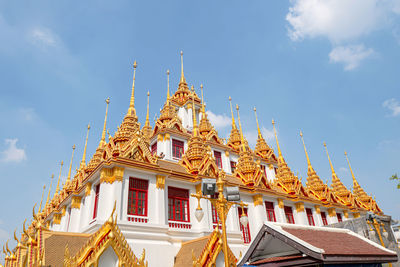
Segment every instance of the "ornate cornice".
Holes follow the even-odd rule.
[[[103,168],[100,173],[100,182],[103,183],[109,183],[111,184],[115,182],[115,181],[120,182],[123,180],[124,170],[124,168],[122,167],[115,167],[111,168]]]

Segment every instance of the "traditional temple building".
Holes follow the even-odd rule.
[[[260,130],[257,114],[254,108],[258,131],[258,138],[255,148],[250,147],[243,133],[238,105],[235,116],[230,97],[229,102],[232,119],[231,131],[227,142],[220,137],[208,118],[203,97],[203,85],[198,93],[187,83],[183,67],[183,56],[181,52],[181,73],[176,92],[170,92],[169,74],[167,70],[166,96],[165,102],[154,125],[149,122],[149,93],[147,101],[147,115],[143,128],[139,123],[135,107],[136,61],[133,66],[133,81],[128,110],[122,122],[113,135],[107,132],[107,114],[110,101],[106,99],[106,109],[103,129],[99,144],[93,156],[87,161],[86,148],[90,126],[87,133],[83,156],[76,172],[72,171],[75,146],[73,148],[67,178],[64,182],[60,181],[62,164],[54,194],[49,188],[44,206],[41,202],[37,212],[33,211],[33,217],[27,228],[23,225],[20,238],[14,235],[17,245],[12,250],[7,243],[3,250],[6,254],[5,266],[189,266],[210,266],[224,260],[220,256],[221,249],[219,219],[215,208],[205,198],[199,202],[191,194],[201,192],[202,178],[216,179],[221,178],[226,186],[239,186],[241,200],[247,205],[245,209],[234,205],[229,210],[226,223],[229,248],[229,259],[236,263],[246,251],[251,241],[265,221],[321,226],[355,218],[369,211],[382,214],[375,200],[364,191],[356,179],[352,169],[353,191],[348,190],[336,173],[328,155],[332,176],[332,185],[325,184],[315,171],[303,139],[308,171],[305,185],[290,169],[283,155],[273,121],[276,141],[277,153],[267,143]],[[199,203],[205,214],[201,221],[197,220],[195,213]],[[240,217],[247,213],[250,222],[244,227],[240,222]]]

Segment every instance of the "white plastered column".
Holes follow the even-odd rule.
[[[80,223],[81,217],[81,203],[82,197],[80,196],[72,196],[71,211],[69,225],[69,232],[78,232],[79,230]]]
[[[97,216],[98,220],[103,221],[107,220],[110,216],[114,207],[114,203],[116,202],[116,212],[120,217],[121,213],[121,202],[120,198],[122,197],[122,181],[116,180],[110,183],[108,182],[102,182],[100,186],[99,200],[98,203]]]
[[[278,202],[277,205],[274,205],[274,208],[277,222],[286,223],[286,217],[284,211],[284,206],[283,199],[278,198],[277,201]]]
[[[253,196],[253,203],[248,206],[248,215],[251,226],[250,230],[257,234],[258,231],[267,219],[266,217],[266,213],[265,208],[263,202],[263,198],[261,194],[258,194]]]
[[[156,183],[154,188],[154,184],[150,184],[151,188],[149,189],[153,191],[155,204],[155,210],[154,223],[162,225],[166,225],[167,224],[166,211],[166,201],[165,188],[165,184],[166,176],[160,175],[156,175]],[[148,205],[151,203],[149,200]]]

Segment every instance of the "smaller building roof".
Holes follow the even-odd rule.
[[[276,266],[286,266],[290,263],[291,266],[300,266],[301,264],[324,263],[324,264],[331,263],[339,264],[344,263],[380,263],[393,262],[397,261],[397,254],[347,229],[343,229],[324,227],[307,226],[290,224],[276,223],[266,222],[260,230],[256,237],[251,244],[248,250],[238,265],[241,266],[248,264],[258,266],[266,266],[272,263]]]

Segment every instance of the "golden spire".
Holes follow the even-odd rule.
[[[202,102],[202,114],[204,117],[205,111],[205,106],[203,96],[203,84],[200,85],[201,90],[201,94],[202,100],[201,98]]]
[[[232,100],[230,96],[229,97],[230,106],[232,118],[232,129],[236,129],[236,125],[234,117],[232,105],[231,100]]]
[[[168,106],[170,97],[170,92],[169,77],[170,72],[168,69],[166,73],[167,75],[167,102],[166,102]]]
[[[85,164],[86,157],[86,153],[88,138],[90,128],[90,124],[88,124],[87,129],[87,133],[85,143],[84,150],[81,162],[80,167],[84,167],[86,163]]]
[[[308,153],[306,149],[305,143],[303,138],[303,134],[300,130],[300,136],[302,140],[303,145],[307,160],[308,166],[308,168],[312,168]]]
[[[279,144],[279,141],[278,140],[276,131],[275,126],[275,122],[272,118],[272,123],[274,131],[274,133],[277,145],[278,153],[280,159],[281,157],[283,161],[283,158]]]
[[[350,171],[352,175],[353,180],[353,184],[356,183],[358,183],[356,179],[350,164],[347,154],[346,150],[344,153],[349,166]]]
[[[74,151],[76,147],[75,144],[72,146],[72,151],[73,149],[70,163],[67,179],[67,182],[69,182],[71,177],[72,161],[73,162]]]
[[[40,205],[38,213],[40,213],[42,208],[42,203],[45,190],[46,186],[44,184],[43,189],[43,190],[41,198]]]
[[[330,165],[332,173],[333,176],[337,175],[335,173],[335,171],[329,155],[326,143],[324,142],[323,144],[325,148],[326,152]]]
[[[148,90],[147,95],[147,110],[146,119],[145,126],[150,126],[149,119],[149,98],[150,94]]]
[[[181,74],[180,83],[186,83],[186,81],[184,75],[183,60],[183,53],[182,51],[180,52],[181,58]]]
[[[63,165],[63,161],[61,161],[60,165],[60,169],[58,181],[55,194],[57,195],[58,194],[60,189],[59,187],[61,176],[62,169]]]
[[[105,139],[106,135],[106,127],[108,111],[108,107],[110,102],[110,98],[109,97],[105,100],[106,104],[106,111],[105,115],[104,124],[103,128],[102,135],[100,143],[100,146],[102,146],[106,145]]]
[[[50,198],[50,194],[52,185],[53,177],[54,179],[54,174],[52,174],[51,179],[51,181],[47,197],[46,201],[46,205],[44,206],[47,206]]]
[[[246,148],[244,140],[242,128],[241,123],[239,111],[239,107],[240,106],[236,105],[237,114],[238,118],[239,128],[240,130],[241,142],[243,150],[244,151],[246,151]]]
[[[137,64],[135,60],[133,66],[134,70],[133,77],[132,91],[131,95],[130,104],[128,111],[128,115],[136,116],[136,114],[134,104],[135,98],[134,100],[135,84],[135,77]]]
[[[193,135],[195,136],[199,135],[197,133],[198,129],[197,124],[196,114],[195,107],[194,96],[192,96],[192,103],[193,119]]]
[[[254,107],[254,111],[257,125],[258,133],[258,138],[262,138],[262,135],[260,129],[257,115],[256,108],[257,107]]]

